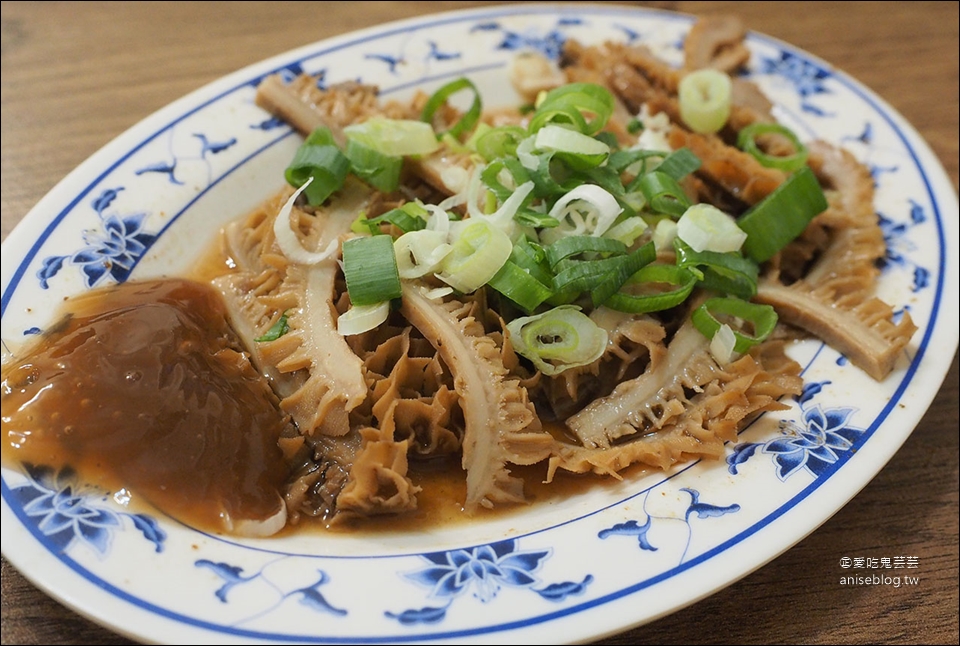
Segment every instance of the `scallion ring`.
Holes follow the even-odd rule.
[[[766,340],[773,331],[778,321],[777,313],[771,305],[758,304],[732,297],[709,298],[692,313],[692,323],[707,339],[712,339],[723,324],[729,325],[736,339],[734,351],[738,353],[744,353],[754,346]],[[746,327],[752,328],[752,333],[747,333]]]
[[[512,344],[517,353],[529,359],[538,370],[548,375],[555,375],[571,368],[591,363],[600,357],[606,349],[608,340],[607,333],[576,307],[567,305],[561,305],[539,315],[517,318],[507,324],[507,330]]]
[[[480,117],[482,109],[482,103],[478,89],[468,78],[461,77],[444,85],[430,96],[423,108],[420,119],[424,123],[432,124],[435,115],[441,106],[446,103],[451,96],[463,90],[469,90],[473,98],[469,109],[461,115],[460,119],[444,133],[437,133],[441,136],[447,133],[458,139],[462,134],[472,131]]]
[[[809,155],[808,150],[792,130],[780,124],[756,122],[745,127],[738,133],[737,146],[754,157],[764,166],[790,172],[796,171],[805,165]],[[757,137],[771,134],[778,135],[788,139],[795,152],[789,155],[771,155],[760,149],[757,143]]]
[[[690,270],[673,265],[651,264],[644,267],[630,278],[621,290],[610,296],[604,303],[606,307],[620,311],[632,313],[645,313],[666,310],[682,304],[691,294],[698,281],[697,275]],[[646,289],[645,293],[624,290],[632,287]],[[673,289],[663,290],[660,285],[672,285]]]
[[[706,68],[687,73],[678,84],[679,109],[681,118],[692,131],[704,134],[717,132],[725,125],[729,117],[731,108],[732,85],[729,75],[716,69]]]
[[[568,106],[573,108],[583,115],[585,121],[585,125],[581,132],[588,135],[592,135],[602,130],[613,113],[615,101],[609,89],[597,84],[584,82],[575,82],[566,84],[550,90],[537,105],[537,112],[552,110],[560,106]]]
[[[677,180],[667,174],[655,170],[638,177],[627,190],[632,190],[634,184],[644,195],[650,208],[656,212],[678,217],[682,215],[690,205],[689,199]]]
[[[441,262],[437,277],[462,293],[471,293],[487,283],[500,269],[511,255],[513,245],[508,235],[501,229],[482,219],[471,218],[464,223],[464,227],[454,241],[450,251]]]

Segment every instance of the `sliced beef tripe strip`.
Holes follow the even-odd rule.
[[[304,74],[287,83],[280,75],[268,76],[262,80],[257,90],[256,103],[304,135],[319,127],[328,127],[339,147],[344,147],[347,139],[343,129],[354,123],[359,123],[376,116],[413,119],[420,118],[411,107],[395,103],[383,104],[378,101],[378,88],[351,82],[333,85],[325,89],[318,89],[315,78]],[[406,167],[434,188],[447,195],[456,194],[464,190],[473,166],[473,156],[454,152],[442,146],[436,153],[406,159]]]
[[[770,272],[760,281],[755,301],[774,306],[781,320],[817,336],[876,380],[882,380],[892,371],[898,358],[917,328],[906,310],[897,317],[893,307],[875,296],[876,277],[879,273],[876,263],[885,254],[885,243],[873,205],[874,185],[869,170],[848,152],[818,140],[810,144],[810,163],[824,187],[830,207],[811,222],[811,229],[822,228],[824,241],[800,278],[788,284],[783,283],[783,271]],[[786,248],[782,255],[805,242],[799,238]]]
[[[511,376],[503,363],[501,350],[480,322],[484,318],[477,303],[449,300],[445,302],[428,298],[416,282],[404,282],[401,314],[433,344],[453,375],[455,390],[459,397],[465,425],[462,443],[462,466],[466,472],[467,490],[464,507],[467,512],[474,512],[480,507],[490,508],[499,503],[524,502],[523,481],[509,472],[508,464],[525,465],[535,464],[547,458],[555,449],[555,440],[543,428],[525,389],[517,378]]]
[[[786,395],[799,394],[802,384],[799,365],[784,354],[781,341],[767,341],[731,363],[720,366],[710,353],[708,340],[687,320],[671,339],[663,356],[650,363],[643,375],[619,384],[610,395],[596,400],[567,420],[567,425],[582,444],[562,444],[556,456],[550,459],[548,480],[558,469],[614,475],[635,462],[663,469],[691,457],[720,457],[725,442],[736,440],[737,432],[760,412],[787,409],[778,399]]]
[[[240,332],[258,367],[269,376],[281,400],[281,408],[290,414],[302,434],[344,435],[349,429],[347,413],[366,399],[367,390],[362,373],[362,363],[337,331],[336,311],[333,305],[339,268],[335,256],[310,265],[298,264],[285,257],[272,234],[277,210],[257,211],[225,229],[227,248],[238,270],[214,280],[224,297],[236,329]],[[293,206],[290,223],[300,232],[302,246],[311,251],[322,250],[349,231],[352,223],[369,202],[372,191],[358,180],[348,179],[342,190],[312,214]],[[289,331],[274,340],[258,341],[282,316],[286,316]]]

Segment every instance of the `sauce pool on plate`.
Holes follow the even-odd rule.
[[[227,320],[221,296],[211,287],[185,278],[126,283],[78,295],[66,302],[60,318],[36,343],[6,362],[2,371],[3,461],[76,469],[85,481],[113,490],[124,489],[178,519],[208,530],[245,533],[269,533],[286,515],[280,493],[289,471],[277,439],[291,425],[265,379],[254,369]]]

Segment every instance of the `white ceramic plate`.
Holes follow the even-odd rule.
[[[787,550],[831,516],[877,473],[910,434],[940,386],[957,343],[957,198],[940,165],[912,128],[876,95],[817,58],[770,38],[751,34],[750,76],[778,104],[779,117],[806,139],[818,137],[846,146],[871,168],[877,181],[877,205],[889,248],[878,291],[899,311],[907,309],[920,328],[892,375],[878,385],[821,343],[800,344],[791,352],[804,366],[807,389],[784,414],[764,416],[720,462],[690,464],[668,474],[585,491],[560,505],[535,505],[525,513],[464,526],[376,536],[304,535],[262,540],[240,540],[201,533],[157,513],[136,514],[67,474],[2,469],[2,553],[34,583],[68,606],[115,631],[143,641],[193,643],[259,642],[300,643],[472,642],[565,643],[596,639],[660,617],[722,589]],[[520,49],[533,48],[555,57],[566,38],[591,43],[609,39],[643,42],[668,61],[679,62],[688,17],[620,6],[506,7],[426,17],[338,37],[249,67],[193,93],[135,126],[82,165],[38,204],[2,245],[2,339],[14,349],[50,323],[51,303],[98,284],[185,271],[212,239],[218,228],[276,191],[299,138],[252,103],[257,80],[275,71],[322,73],[324,83],[355,79],[379,85],[385,97],[402,97],[418,86],[428,90],[465,73],[479,85],[488,105],[516,102],[503,80],[508,60]]]

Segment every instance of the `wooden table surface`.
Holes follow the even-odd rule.
[[[490,2],[191,2],[187,3],[5,2],[2,8],[2,232],[4,237],[40,198],[77,165],[123,131],[164,105],[227,73],[291,48],[381,22],[451,9],[497,4]],[[911,437],[875,479],[843,509],[803,541],[767,565],[720,592],[670,616],[600,642],[604,644],[785,643],[834,644],[958,644],[958,366],[957,356],[933,404]],[[633,2],[688,13],[738,13],[749,27],[803,48],[861,80],[907,118],[932,147],[956,187],[958,183],[958,2],[774,2]],[[4,559],[2,565],[2,644],[124,644],[130,641],[73,613],[35,588]],[[918,556],[918,586],[840,586],[839,559],[844,556],[884,557],[903,554]]]

